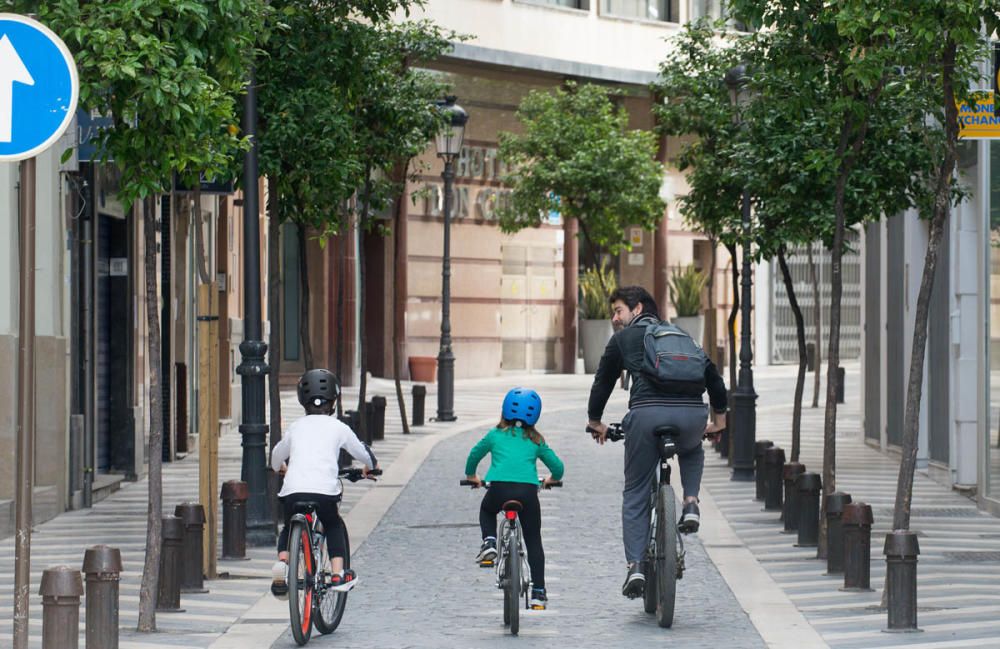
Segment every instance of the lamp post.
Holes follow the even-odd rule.
[[[246,541],[252,546],[270,546],[275,542],[275,526],[271,516],[267,476],[265,468],[268,425],[265,421],[265,375],[270,371],[264,359],[268,347],[262,339],[260,241],[258,187],[257,99],[254,73],[252,69],[244,100],[243,131],[250,138],[251,146],[244,156],[243,181],[243,208],[244,338],[239,347],[243,359],[236,371],[241,376],[242,420],[239,430],[242,436],[242,455],[241,478],[248,485],[249,497],[247,502]]]
[[[731,479],[735,481],[752,481],[754,477],[754,448],[756,433],[756,417],[755,404],[757,396],[753,385],[751,327],[752,290],[750,249],[751,245],[751,223],[750,198],[748,189],[745,185],[742,192],[742,207],[741,220],[743,240],[742,250],[741,307],[741,333],[738,384],[732,392],[732,415],[730,419],[733,437],[733,467]],[[735,111],[736,119],[741,128],[745,128],[741,112],[750,99],[748,70],[742,63],[727,71],[725,79]]]
[[[454,413],[454,355],[452,349],[450,317],[450,224],[453,197],[452,190],[454,175],[453,165],[461,150],[468,114],[455,103],[456,97],[450,95],[438,104],[446,119],[446,125],[436,137],[437,154],[445,162],[442,176],[444,183],[444,232],[442,262],[442,315],[440,345],[438,357],[438,398],[437,421],[453,421],[457,418]]]

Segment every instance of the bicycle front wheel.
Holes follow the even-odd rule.
[[[677,563],[677,546],[676,503],[672,486],[662,485],[657,492],[656,513],[657,523],[655,537],[656,555],[655,579],[657,595],[656,610],[657,623],[661,627],[668,628],[672,626],[676,591]]]
[[[320,547],[317,575],[317,582],[322,578],[323,588],[317,590],[315,601],[315,614],[313,622],[317,631],[322,634],[330,634],[339,626],[345,609],[348,592],[335,591],[328,588],[332,574],[326,539],[323,537]],[[345,549],[344,564],[344,570],[350,569],[350,556],[349,537],[345,525],[341,525],[341,531]]]
[[[289,577],[288,581],[290,625],[294,639],[299,646],[305,645],[309,640],[312,628],[313,588],[313,576],[315,568],[307,525],[293,520],[289,537]]]
[[[516,636],[519,631],[519,613],[520,609],[521,573],[520,540],[517,526],[508,537],[507,552],[508,577],[505,595],[505,603],[509,609],[510,633]]]

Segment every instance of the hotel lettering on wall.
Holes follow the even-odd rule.
[[[478,146],[466,145],[455,163],[454,198],[452,208],[452,219],[472,219],[482,221],[497,221],[497,209],[506,205],[510,199],[510,190],[501,184],[501,179],[507,172],[507,166],[499,159],[496,146]],[[430,182],[425,185],[424,212],[430,216],[443,216],[443,182]]]

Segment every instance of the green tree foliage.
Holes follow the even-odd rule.
[[[149,376],[149,501],[145,561],[140,592],[139,631],[154,631],[161,533],[162,492],[161,461],[162,421],[159,378],[161,367],[159,318],[156,282],[156,223],[152,202],[155,194],[165,191],[176,173],[195,183],[201,171],[210,176],[223,175],[233,169],[238,152],[247,144],[238,135],[236,108],[246,73],[247,56],[261,30],[266,5],[261,0],[123,0],[119,2],[79,2],[75,0],[58,0],[38,5],[39,18],[64,39],[76,59],[80,81],[80,107],[112,117],[113,125],[99,134],[99,146],[105,160],[113,160],[121,173],[120,197],[128,207],[140,199],[144,202],[145,282]]]
[[[627,129],[628,114],[624,108],[615,108],[608,90],[598,86],[569,84],[551,92],[532,91],[521,103],[516,115],[524,128],[522,134],[502,133],[500,137],[500,157],[510,166],[511,172],[503,181],[513,188],[510,205],[500,212],[500,226],[506,232],[515,232],[526,227],[539,225],[551,211],[561,212],[563,219],[576,218],[585,242],[614,254],[628,247],[626,227],[634,224],[650,231],[656,229],[665,207],[659,196],[663,175],[662,165],[656,161],[657,143],[654,133]]]

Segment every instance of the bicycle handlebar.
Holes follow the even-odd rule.
[[[367,476],[364,474],[362,469],[357,467],[350,467],[350,468],[339,470],[339,476],[347,479],[352,482],[356,482],[362,479],[367,479],[376,480],[375,476],[381,476],[383,472],[381,469],[373,469],[369,470]]]
[[[460,486],[469,486],[473,488],[479,488],[480,485],[488,487],[490,483],[484,482],[478,482],[466,479],[460,479]],[[539,487],[547,489],[557,487],[562,488],[564,483],[560,480],[551,482],[550,484],[545,484],[543,480],[539,480]]]

